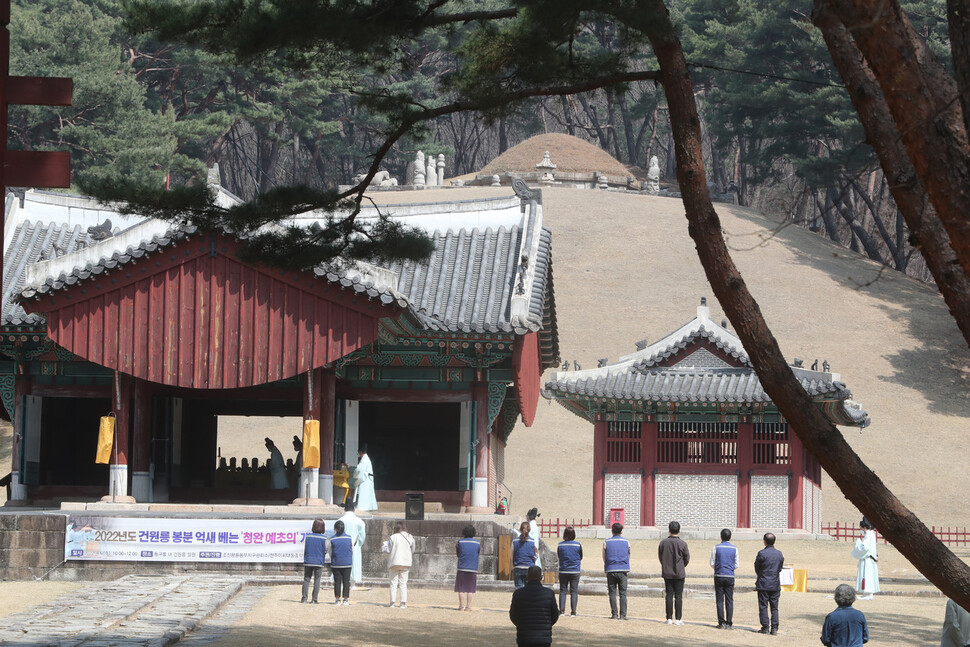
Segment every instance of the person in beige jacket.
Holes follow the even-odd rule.
[[[415,543],[414,537],[408,533],[404,522],[398,520],[394,527],[394,532],[383,546],[383,552],[388,553],[388,566],[390,582],[390,601],[389,606],[394,607],[396,604],[398,591],[400,591],[400,608],[407,608],[407,583],[409,571],[412,565],[412,560]]]

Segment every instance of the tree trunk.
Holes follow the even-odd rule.
[[[947,0],[947,16],[954,73],[959,93],[964,122],[964,128],[970,135],[970,3],[966,0]]]
[[[507,125],[505,116],[499,119],[498,129],[499,143],[499,154],[505,152],[508,148]]]
[[[952,242],[952,246],[966,274],[970,276],[970,190],[970,147],[957,85],[915,31],[896,0],[815,0],[815,6],[832,12],[849,31],[881,90],[913,167]]]
[[[671,119],[676,138],[677,172],[692,238],[712,289],[737,331],[765,390],[809,451],[817,458],[843,492],[880,530],[886,538],[946,595],[965,607],[970,607],[970,567],[956,556],[910,511],[902,504],[861,460],[802,387],[787,364],[773,335],[731,257],[706,186],[698,117],[685,59],[665,6],[661,0],[644,0],[652,19],[647,28],[660,68],[662,82],[670,108]]]
[[[874,147],[896,204],[903,215],[909,228],[913,247],[920,249],[929,270],[966,341],[970,346],[970,276],[961,265],[951,240],[930,201],[924,184],[917,175],[900,140],[886,101],[872,73],[862,60],[848,32],[833,12],[818,5],[812,18],[821,31],[834,63],[845,82],[866,133],[867,139]]]
[[[620,91],[617,95],[617,105],[619,109],[623,126],[626,147],[627,153],[625,158],[618,158],[633,166],[636,162],[636,141],[633,122],[626,100],[626,92]]]
[[[594,106],[591,106],[586,98],[585,94],[578,94],[577,96],[590,122],[594,129],[599,141],[601,148],[605,151],[609,151],[609,142],[606,134],[600,124],[598,116]]]
[[[572,136],[576,136],[573,112],[569,103],[565,95],[560,95],[560,100],[562,108],[565,126],[568,134]]]

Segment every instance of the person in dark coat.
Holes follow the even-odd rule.
[[[671,521],[668,525],[669,536],[660,542],[658,549],[658,555],[661,566],[661,573],[665,583],[665,602],[666,624],[683,625],[682,615],[683,603],[683,591],[686,577],[685,568],[690,560],[689,548],[685,541],[679,537],[680,525],[678,521]]]
[[[824,621],[821,636],[821,642],[828,647],[860,647],[869,640],[867,622],[863,613],[851,607],[856,598],[853,588],[845,584],[841,584],[835,589],[834,598],[839,608],[827,615]]]
[[[526,585],[513,591],[509,614],[511,620],[516,627],[516,638],[518,647],[548,645],[552,644],[552,627],[557,621],[560,615],[554,591],[542,585],[542,569],[534,565],[528,568]]]
[[[765,547],[757,555],[754,565],[757,578],[756,585],[759,607],[759,616],[761,627],[759,633],[777,635],[779,623],[778,603],[780,595],[780,584],[779,575],[784,563],[784,555],[774,547],[776,537],[771,533],[765,533],[763,539]],[[769,607],[770,609],[770,630],[769,627]]]

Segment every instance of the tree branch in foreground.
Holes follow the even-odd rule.
[[[881,533],[935,585],[962,606],[970,607],[970,567],[957,557],[909,510],[888,489],[851,448],[836,427],[830,423],[796,380],[760,310],[732,259],[723,238],[720,223],[706,188],[698,114],[683,52],[662,0],[646,0],[647,10],[668,18],[658,22],[649,35],[661,69],[661,79],[669,105],[676,152],[677,173],[692,238],[712,289],[738,333],[763,386],[805,446],[817,458],[845,495],[879,527]]]

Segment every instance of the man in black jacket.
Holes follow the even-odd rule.
[[[519,647],[551,645],[552,639],[552,625],[557,622],[559,615],[559,608],[552,590],[541,585],[542,571],[539,566],[530,566],[527,573],[527,582],[525,586],[514,591],[509,612],[510,618],[517,629],[517,643]]]
[[[760,633],[765,634],[777,635],[779,623],[778,603],[780,595],[780,586],[779,575],[784,563],[784,555],[774,547],[776,537],[771,533],[765,533],[763,539],[765,547],[757,555],[754,565],[757,578],[756,585],[759,605]],[[769,629],[769,606],[770,610],[770,632]]]

